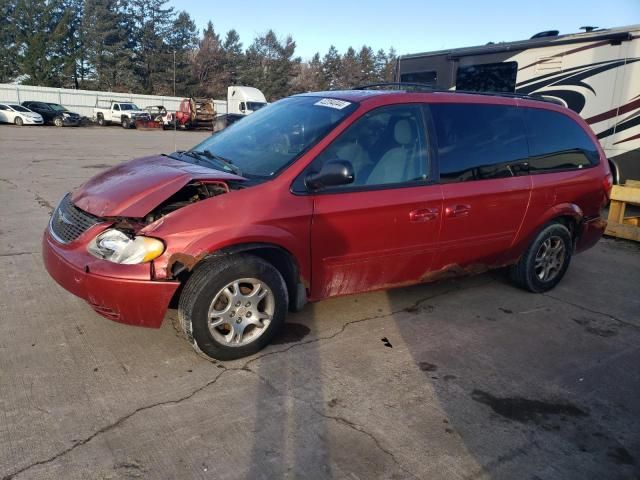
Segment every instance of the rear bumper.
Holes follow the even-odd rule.
[[[47,230],[44,235],[42,245],[43,260],[47,271],[56,282],[71,293],[83,299],[98,313],[106,318],[118,322],[133,325],[155,328],[160,327],[172,296],[179,286],[179,282],[168,282],[110,277],[91,273],[89,263],[82,265],[74,265],[69,259],[65,258],[65,250],[52,238]]]
[[[575,252],[578,253],[594,246],[600,239],[603,235],[606,228],[607,222],[603,217],[599,216],[588,219],[585,219],[580,225],[580,229],[578,233],[575,248]]]

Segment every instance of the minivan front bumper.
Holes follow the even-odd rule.
[[[113,321],[133,325],[155,328],[160,328],[172,296],[179,286],[178,282],[144,280],[113,277],[91,273],[89,265],[97,260],[87,252],[80,254],[76,251],[73,255],[68,255],[64,248],[51,236],[50,232],[46,230],[43,237],[42,248],[43,259],[47,271],[56,282],[68,291],[86,301],[97,313]]]

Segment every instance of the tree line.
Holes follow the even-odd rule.
[[[251,85],[262,90],[269,101],[299,92],[352,87],[359,84],[392,80],[396,54],[393,49],[373,51],[371,47],[363,46],[358,50],[351,47],[342,54],[332,45],[323,56],[318,52],[310,59],[304,60],[296,54],[296,43],[291,36],[279,37],[272,29],[258,36],[245,48],[237,31],[233,29],[223,34],[216,32],[212,22],[200,33],[192,17],[185,11],[178,11],[167,5],[167,0],[0,0],[0,83],[16,81],[30,85],[163,95],[225,97],[227,85]]]

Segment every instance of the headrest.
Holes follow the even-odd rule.
[[[396,122],[394,129],[394,137],[396,142],[401,145],[406,145],[412,142],[413,138],[413,134],[410,122],[405,119],[401,119]]]

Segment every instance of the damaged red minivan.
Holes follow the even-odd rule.
[[[251,354],[267,345],[283,324],[287,310],[298,310],[308,301],[429,281],[509,266],[514,283],[535,293],[552,289],[565,274],[573,254],[595,245],[606,227],[600,211],[608,200],[612,180],[607,161],[597,139],[576,113],[552,103],[512,96],[430,91],[364,89],[303,94],[280,100],[203,141],[191,150],[137,159],[106,170],[65,196],[54,212],[43,239],[43,256],[48,273],[64,288],[87,301],[95,311],[115,322],[159,328],[170,302],[176,300],[183,329],[196,350],[216,359],[232,359]]]

